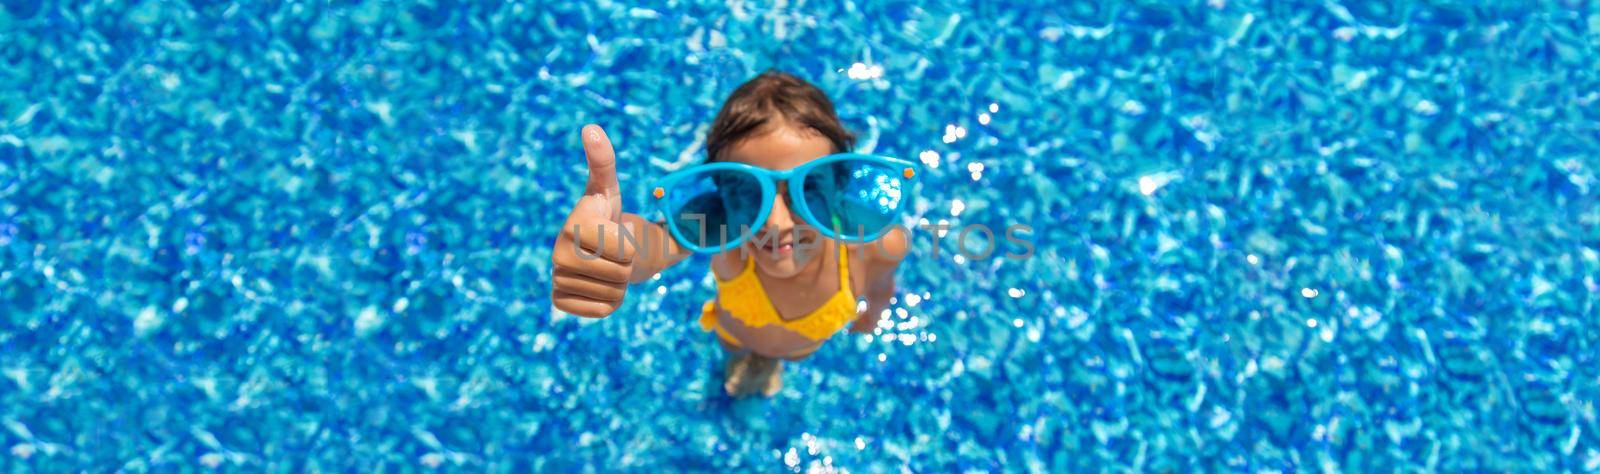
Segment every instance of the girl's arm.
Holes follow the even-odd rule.
[[[866,296],[867,300],[867,306],[864,312],[860,314],[851,328],[852,332],[861,333],[868,333],[876,330],[881,313],[887,309],[896,289],[894,275],[891,271],[884,277],[873,282]]]
[[[685,259],[691,254],[680,247],[661,224],[647,220],[638,214],[622,213],[621,222],[634,228],[637,247],[629,279],[630,283],[639,283],[647,280],[669,267]]]
[[[876,329],[881,313],[888,308],[896,290],[895,272],[907,252],[907,236],[901,228],[895,228],[883,236],[880,241],[865,244],[861,247],[868,253],[870,263],[868,269],[869,282],[866,294],[867,305],[865,311],[861,313],[851,327],[851,332],[868,333]]]

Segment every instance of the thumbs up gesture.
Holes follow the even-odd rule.
[[[631,276],[636,250],[630,241],[625,241],[624,234],[634,235],[630,224],[625,230],[622,220],[622,203],[616,171],[615,153],[605,132],[598,125],[587,125],[581,132],[588,165],[588,176],[585,191],[568,215],[553,249],[552,301],[556,308],[567,313],[594,318],[606,317],[616,310],[623,302]]]

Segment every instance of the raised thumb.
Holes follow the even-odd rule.
[[[579,213],[588,216],[593,216],[607,220],[616,221],[613,211],[617,207],[613,203],[616,198],[597,193],[584,195],[575,206]]]
[[[588,166],[588,174],[585,195],[600,194],[613,198],[615,204],[621,204],[616,198],[620,193],[616,169],[615,154],[611,142],[603,129],[597,125],[591,124],[584,127],[581,133]]]

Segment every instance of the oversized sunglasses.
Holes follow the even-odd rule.
[[[848,243],[871,242],[886,233],[909,205],[912,180],[918,175],[919,167],[915,162],[889,157],[852,153],[827,155],[790,170],[770,170],[742,163],[719,162],[695,166],[669,174],[650,186],[652,200],[663,214],[670,234],[683,248],[695,252],[721,252],[736,248],[765,224],[776,197],[778,181],[786,181],[790,208],[805,223],[813,227],[823,236]]]

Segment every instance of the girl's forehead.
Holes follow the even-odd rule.
[[[725,161],[742,163],[773,170],[784,170],[794,168],[833,152],[831,142],[821,135],[809,130],[795,130],[791,127],[780,127],[773,130],[748,137],[731,146],[725,156]]]

